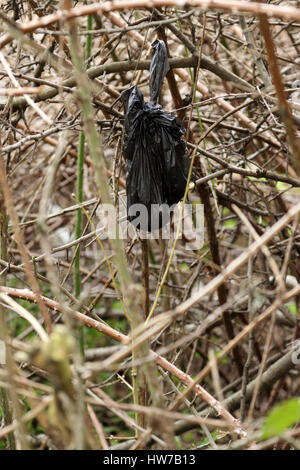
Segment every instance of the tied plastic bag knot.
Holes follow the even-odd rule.
[[[121,97],[125,113],[125,133],[123,149],[127,167],[126,180],[127,208],[127,217],[136,228],[145,231],[152,231],[162,227],[169,222],[171,212],[184,194],[186,186],[189,167],[189,158],[184,141],[182,137],[185,131],[181,122],[177,117],[170,113],[165,112],[157,102],[161,85],[164,78],[169,69],[168,57],[165,43],[157,39],[152,45],[152,57],[150,67],[150,102],[145,102],[143,95],[137,87],[133,86],[122,92]]]

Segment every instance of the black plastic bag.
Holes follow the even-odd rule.
[[[126,181],[127,205],[127,218],[138,228],[146,231],[150,231],[160,228],[169,221],[172,208],[184,195],[189,167],[189,158],[182,135],[186,132],[181,122],[174,114],[164,112],[162,108],[157,102],[160,88],[164,77],[169,70],[169,66],[166,47],[164,41],[156,40],[152,45],[152,57],[150,67],[150,101],[146,103],[140,90],[135,86],[123,91],[121,97],[125,113],[125,134],[123,151],[126,159],[127,168]],[[147,210],[146,216],[140,217],[139,205]]]

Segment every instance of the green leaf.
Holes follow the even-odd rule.
[[[190,270],[188,269],[190,269],[188,264],[184,262],[180,264],[180,269],[182,272],[186,272]]]
[[[290,301],[287,305],[290,311],[293,315],[298,315],[298,308],[297,304],[293,301],[291,303]]]
[[[237,224],[237,220],[235,219],[230,219],[228,220],[227,220],[223,222],[223,226],[228,227],[235,227]]]
[[[277,406],[273,408],[267,417],[263,429],[262,436],[262,440],[268,439],[268,438],[279,435],[285,430],[299,421],[300,417],[300,400],[296,398],[292,398],[283,402]]]
[[[290,186],[289,184],[279,181],[276,183],[276,187],[279,191],[283,191],[289,188]]]

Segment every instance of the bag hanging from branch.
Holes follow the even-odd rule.
[[[173,204],[177,204],[184,194],[187,181],[189,166],[189,158],[182,135],[186,132],[180,120],[172,114],[164,111],[157,101],[162,82],[169,69],[169,65],[166,47],[164,41],[156,40],[152,45],[152,57],[150,67],[150,102],[145,102],[144,97],[140,90],[134,86],[122,92],[121,97],[125,113],[125,134],[123,150],[127,166],[126,182],[127,204],[127,218],[137,228],[149,232],[160,228],[169,222]]]

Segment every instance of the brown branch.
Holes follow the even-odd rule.
[[[220,285],[242,266],[246,263],[248,259],[259,251],[262,245],[267,243],[289,223],[300,211],[300,202],[290,208],[288,212],[264,233],[258,240],[253,242],[240,256],[232,261],[227,267],[223,268],[222,272],[206,285],[198,291],[194,293],[191,297],[179,305],[171,312],[174,316],[182,314],[190,309],[208,295],[215,291],[218,287]]]
[[[276,90],[278,101],[278,106],[281,117],[285,125],[287,135],[287,139],[291,150],[291,154],[292,164],[299,176],[300,173],[300,142],[298,138],[295,125],[288,101],[287,101],[284,89],[284,86],[279,67],[277,62],[274,42],[272,36],[267,17],[264,15],[260,15],[259,18],[260,29],[264,38],[271,75]]]
[[[239,121],[242,125],[249,129],[252,133],[256,133],[256,124],[247,117],[246,115],[239,111],[237,111],[234,115]],[[280,141],[276,139],[267,130],[259,137],[277,148],[281,148],[282,145]],[[187,72],[181,68],[175,68],[174,73],[180,77],[182,81],[193,85],[191,78],[188,72]],[[217,97],[216,104],[227,112],[234,109],[232,105],[226,101],[221,97]],[[108,15],[113,24],[115,24],[120,27],[122,26],[126,27],[126,22],[117,15],[112,13],[106,15]],[[198,81],[196,85],[197,90],[202,93],[204,97],[210,97],[211,94],[207,86],[202,82]],[[144,38],[138,32],[134,31],[129,31],[128,35],[134,39],[139,45],[143,47],[144,43]],[[199,59],[196,56],[197,64]],[[147,48],[151,45],[147,43]],[[172,59],[170,59],[171,64],[172,66]]]
[[[289,350],[286,354],[273,364],[262,374],[261,379],[261,389],[262,391],[270,389],[273,384],[291,370],[295,365],[292,360],[293,354],[293,350]],[[233,411],[239,407],[240,402],[242,394],[241,390],[224,400],[224,404],[228,410]],[[249,401],[257,384],[258,378],[256,378],[247,385],[245,396],[246,400]],[[209,413],[210,417],[213,413]]]
[[[275,383],[292,369],[296,366],[295,365],[292,360],[293,350],[291,350],[271,365],[263,374],[261,378],[261,389],[264,391],[269,390]],[[232,412],[239,408],[243,391],[239,390],[224,400],[223,405],[231,412]],[[184,420],[179,420],[175,425],[175,435],[181,434],[195,427],[192,423],[185,422]],[[245,397],[246,401],[250,400],[257,382],[257,378],[255,378],[246,386]],[[200,414],[206,417],[214,417],[216,413],[212,410],[205,410]]]
[[[104,64],[89,68],[86,72],[90,79],[94,79],[104,74],[110,74],[138,70],[149,70],[151,60],[141,60],[139,61],[123,61]],[[62,81],[60,86],[45,87],[41,93],[32,96],[32,99],[36,102],[44,101],[54,97],[60,92],[59,87],[72,88],[76,86],[76,81],[74,76],[72,76]],[[176,69],[193,67],[197,66],[198,62],[197,56],[192,56],[188,57],[178,57],[169,59],[169,64],[171,69]],[[232,80],[232,77],[227,74],[217,65],[213,65],[209,62],[206,62],[205,59],[201,59],[200,67],[208,70],[217,75],[224,80]],[[17,98],[12,101],[12,106],[16,109],[25,108],[27,104],[24,98]],[[0,109],[4,108],[6,103],[0,102]],[[240,89],[244,90],[245,86],[240,84]],[[239,81],[235,82],[235,83],[238,89],[239,87]]]
[[[0,96],[10,96],[8,97],[17,96],[21,96],[25,94],[31,94],[29,95],[38,94],[42,91],[43,87],[22,87],[20,88],[0,88]]]
[[[217,236],[215,226],[212,205],[210,199],[210,192],[208,182],[197,186],[196,187],[204,207],[204,213],[207,227],[207,231],[211,254],[213,263],[218,267],[222,267]],[[234,330],[229,311],[223,311],[223,321],[227,337],[230,341],[234,336]],[[233,354],[236,366],[239,374],[242,375],[243,370],[243,366],[240,348],[238,346],[233,349]],[[218,298],[220,305],[226,304],[228,291],[224,282],[217,287]],[[197,169],[203,178],[204,176],[200,163],[199,167]]]
[[[169,7],[175,6],[182,7],[201,7],[205,9],[222,10],[237,14],[237,13],[242,12],[256,16],[263,14],[287,20],[300,21],[300,9],[287,6],[266,5],[255,2],[249,3],[236,0],[220,1],[222,0],[187,0],[183,2],[180,0],[152,0],[148,1],[142,0],[122,0],[112,2],[96,3],[81,7],[75,8],[68,10],[61,10],[55,13],[27,22],[19,27],[24,32],[32,32],[40,27],[46,27],[54,23],[67,21],[67,20],[84,16],[98,14],[105,12],[128,10],[142,8],[159,8],[164,6]]]
[[[107,335],[119,342],[125,345],[131,343],[129,337],[117,331],[106,324],[91,318],[77,311],[75,311],[70,308],[63,307],[57,302],[42,295],[43,302],[51,309],[61,313],[66,312],[73,315],[78,320],[87,326]],[[241,428],[238,420],[225,410],[220,403],[203,388],[197,384],[193,390],[195,394],[199,396],[211,406],[212,406],[217,413],[234,426],[234,427],[237,432],[241,432]],[[164,358],[151,350],[151,353],[155,362],[187,385],[191,386],[193,379]],[[37,296],[30,289],[19,289],[0,286],[0,291],[16,298],[25,299],[32,302],[37,302]]]
[[[14,230],[14,236],[17,243],[24,266],[27,277],[34,291],[37,301],[37,303],[47,326],[48,332],[52,332],[52,323],[47,309],[42,299],[40,287],[32,269],[29,256],[25,246],[24,236],[21,230],[20,231],[18,216],[14,207],[13,196],[7,178],[5,164],[1,151],[1,141],[0,143],[0,183],[8,216],[9,216]]]
[[[175,401],[172,408],[174,408],[179,405],[193,388],[194,384],[198,384],[210,373],[215,362],[219,363],[239,342],[259,325],[272,315],[281,304],[286,302],[290,299],[296,296],[300,291],[300,287],[299,283],[296,287],[278,297],[265,311],[258,316],[250,323],[236,336],[224,347],[217,357],[212,360],[211,359],[196,377],[195,377],[193,382],[188,387]]]

